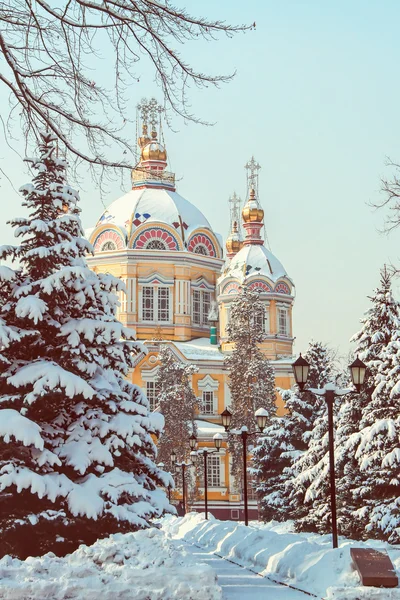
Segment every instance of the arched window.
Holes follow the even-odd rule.
[[[206,247],[204,245],[200,244],[199,244],[195,247],[194,252],[194,253],[207,256],[209,254]]]
[[[115,244],[111,241],[107,241],[102,245],[101,250],[102,252],[109,251],[113,251],[117,249]]]
[[[146,244],[145,249],[160,250],[166,250],[166,248],[165,244],[161,241],[157,239],[152,239],[154,240],[149,241],[147,245]]]

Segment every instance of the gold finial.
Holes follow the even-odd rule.
[[[250,190],[249,198],[243,209],[242,213],[243,221],[246,223],[255,222],[262,223],[264,215],[264,211],[260,206],[258,202],[254,188]]]

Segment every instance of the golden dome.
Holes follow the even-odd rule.
[[[141,154],[141,161],[161,161],[166,162],[167,158],[166,150],[162,144],[157,141],[157,139],[153,139],[148,142],[142,149]]]
[[[243,244],[239,236],[237,223],[236,220],[233,224],[233,228],[231,233],[228,237],[226,241],[226,249],[228,254],[236,254],[242,248]]]
[[[138,144],[140,148],[142,148],[148,144],[151,140],[148,136],[148,128],[146,124],[143,124],[142,131],[142,136],[138,138]]]
[[[264,211],[259,205],[255,197],[255,193],[254,189],[251,189],[249,199],[243,209],[242,214],[243,219],[245,223],[254,222],[262,222],[264,215]]]

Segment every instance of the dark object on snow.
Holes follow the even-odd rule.
[[[378,551],[374,549],[366,548],[350,548],[351,557],[360,576],[362,585],[389,588],[398,586],[398,579],[393,565],[386,551]]]

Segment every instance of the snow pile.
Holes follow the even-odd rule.
[[[219,521],[210,516],[209,522],[204,519],[204,514],[190,513],[183,518],[168,516],[162,520],[163,529],[172,539],[183,539],[231,560],[242,566],[254,568],[258,573],[283,583],[292,585],[320,597],[338,598],[361,599],[375,597],[384,600],[392,599],[400,600],[400,589],[392,590],[361,587],[358,573],[353,569],[350,554],[350,547],[370,547],[387,550],[400,579],[400,547],[373,540],[362,542],[340,538],[340,548],[332,550],[331,535],[324,535],[301,533],[293,533],[292,522],[280,523],[272,521],[265,524],[253,523],[248,527],[241,523],[230,521]],[[339,589],[347,589],[350,595],[339,595]],[[364,590],[370,594],[365,596]]]
[[[134,600],[222,600],[221,589],[217,584],[215,575],[209,566],[196,564],[191,556],[187,555],[179,542],[171,540],[160,530],[153,528],[133,533],[112,535],[108,538],[98,541],[92,546],[81,546],[73,553],[63,558],[57,558],[52,553],[36,558],[30,557],[23,561],[6,556],[0,562],[0,597],[4,600],[46,600],[63,600],[67,598],[73,600],[112,600],[116,598]]]

